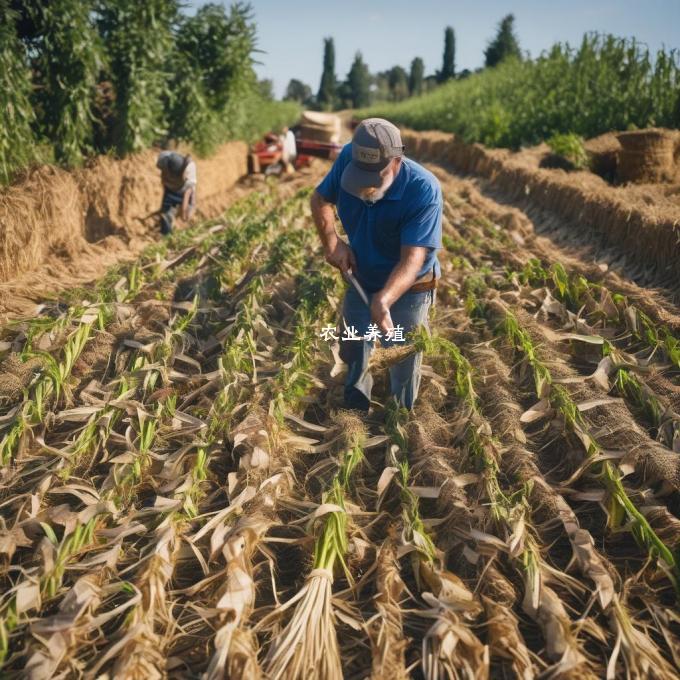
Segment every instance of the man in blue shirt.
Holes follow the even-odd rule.
[[[312,195],[311,208],[317,230],[322,241],[327,261],[344,273],[352,272],[367,294],[370,302],[367,306],[353,286],[348,287],[343,303],[344,332],[340,342],[340,357],[349,365],[344,394],[346,407],[368,411],[373,380],[367,368],[375,337],[385,346],[392,346],[420,323],[426,327],[429,308],[434,303],[436,284],[441,272],[436,252],[441,246],[442,192],[438,181],[431,173],[411,159],[404,158],[400,131],[386,119],[372,118],[363,121],[356,129],[352,142],[344,147],[331,169]],[[389,368],[391,393],[410,410],[417,395],[420,380],[421,352]],[[336,232],[334,204],[350,243],[343,241]],[[356,334],[359,340],[349,338]]]

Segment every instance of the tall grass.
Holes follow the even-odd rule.
[[[34,11],[39,32],[33,47],[37,55],[34,65],[38,72],[36,94],[41,132],[52,142],[56,160],[68,166],[80,165],[87,154],[92,151],[93,137],[93,104],[97,79],[102,65],[103,55],[102,46],[90,17],[94,6],[91,0],[54,0],[48,4],[36,4]]]
[[[653,56],[642,43],[605,34],[587,33],[578,48],[558,43],[535,60],[517,61],[511,60],[462,80],[451,82],[425,95],[396,104],[384,104],[358,112],[363,116],[380,116],[415,129],[438,129],[458,134],[467,142],[481,142],[491,146],[517,147],[540,142],[555,134],[571,132],[588,138],[607,131],[653,126],[680,127],[680,58],[676,50],[660,50]]]
[[[166,132],[167,124],[163,96],[168,86],[169,75],[165,67],[173,44],[172,25],[178,10],[176,0],[152,0],[142,3],[131,0],[107,0],[99,5],[99,27],[107,48],[109,59],[110,74],[115,90],[115,120],[112,143],[120,155],[141,150],[149,146]]]
[[[34,119],[34,113],[29,99],[31,87],[30,75],[23,46],[16,36],[16,13],[10,10],[10,0],[0,0],[0,184],[8,182],[16,170],[35,159],[35,141],[32,126]]]

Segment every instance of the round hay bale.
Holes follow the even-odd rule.
[[[586,141],[584,147],[588,155],[590,170],[607,181],[613,181],[617,175],[617,170],[618,156],[622,148],[620,143],[615,134],[611,133],[606,133]]]
[[[672,181],[675,174],[675,159],[676,135],[673,131],[661,129],[647,129],[620,133],[616,135],[622,147],[618,157],[617,179],[622,182],[655,182]]]

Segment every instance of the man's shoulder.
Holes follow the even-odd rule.
[[[404,162],[408,165],[409,171],[409,180],[404,192],[410,198],[419,202],[426,203],[433,203],[441,200],[441,185],[435,175],[413,159],[405,157]]]
[[[337,157],[337,162],[344,165],[350,162],[352,153],[352,143],[348,141],[343,147]]]

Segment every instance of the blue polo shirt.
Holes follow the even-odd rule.
[[[343,148],[326,177],[315,189],[326,201],[336,205],[337,211],[357,261],[357,278],[368,292],[376,292],[384,286],[391,272],[400,260],[400,247],[406,245],[427,247],[428,252],[418,278],[434,268],[437,278],[441,273],[436,250],[441,248],[442,230],[442,196],[441,187],[435,176],[413,160],[404,157],[399,172],[383,198],[371,206],[340,188],[340,179],[344,169],[351,159],[351,142]]]

